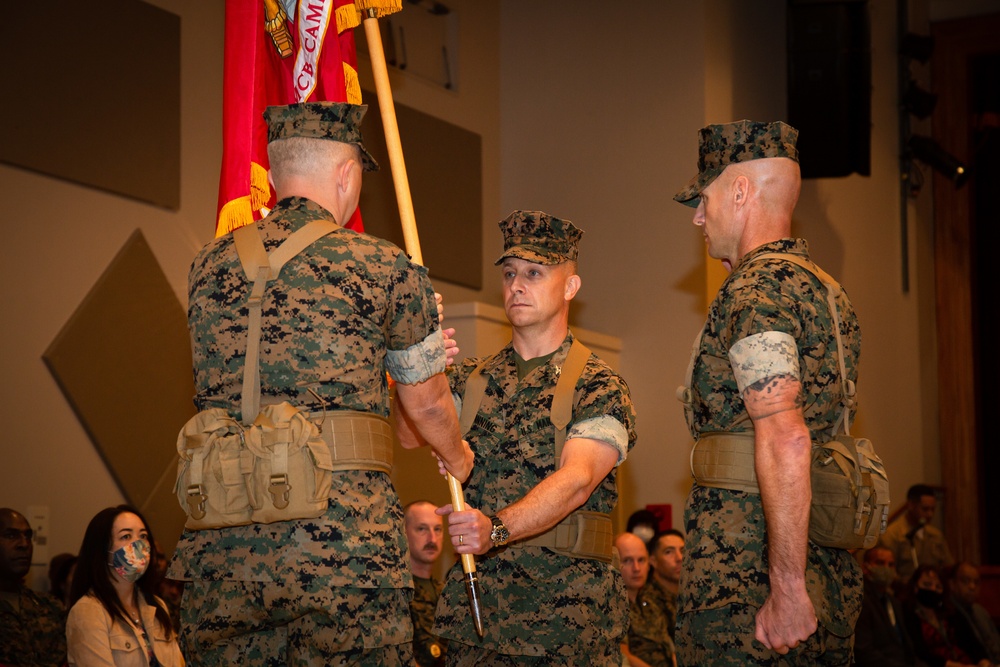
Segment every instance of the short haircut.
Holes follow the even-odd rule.
[[[877,545],[865,550],[863,556],[863,563],[869,564],[873,561],[875,557],[874,555],[876,551],[886,551],[892,554],[892,550],[887,547]]]
[[[403,506],[404,524],[408,521],[411,513],[410,510],[417,505],[426,504],[430,505],[436,508],[437,506],[436,504],[428,500],[424,499],[419,499],[409,502]]]
[[[676,529],[671,528],[665,530],[659,531],[651,538],[647,545],[648,551],[652,554],[657,547],[661,538],[668,536],[676,536],[682,540],[682,543],[686,539],[684,534],[680,531]]]
[[[907,501],[917,502],[921,497],[928,496],[935,496],[934,490],[930,485],[922,484],[916,484],[910,487],[907,493]]]
[[[349,159],[353,159],[361,163],[359,150],[356,145],[323,139],[294,137],[270,142],[268,146],[268,157],[272,172],[272,176],[276,179],[291,175],[307,176],[325,168],[338,165]]]

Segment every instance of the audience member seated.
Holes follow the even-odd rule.
[[[92,519],[85,532],[71,591],[71,605],[66,628],[69,666],[86,667],[111,665],[181,667],[184,662],[166,605],[154,595],[152,577],[143,577],[151,560],[151,544],[156,543],[144,518],[135,508],[123,505],[103,510]]]
[[[147,576],[152,578],[154,594],[166,604],[174,628],[179,632],[180,624],[180,605],[184,582],[167,578],[166,573],[169,560],[158,543],[152,544],[153,556]]]
[[[896,569],[902,584],[908,581],[917,567],[924,565],[939,569],[954,563],[951,552],[941,531],[931,524],[936,508],[936,498],[932,487],[922,484],[915,484],[908,490],[906,508],[905,512],[890,524],[878,543],[892,551],[896,561]]]
[[[632,513],[627,520],[626,531],[636,535],[647,545],[659,530],[659,517],[649,509],[640,509]]]
[[[77,558],[73,553],[62,553],[53,557],[50,561],[48,574],[50,595],[58,601],[68,610],[68,604],[69,592]]]
[[[962,646],[958,644],[954,625],[944,610],[944,589],[937,569],[927,565],[920,565],[911,577],[908,586],[910,597],[904,607],[907,628],[912,639],[917,655],[932,667],[957,667],[969,665],[980,667],[991,667],[990,661],[983,654],[975,652],[978,647]]]
[[[62,608],[54,598],[37,594],[25,585],[23,580],[30,569],[33,553],[33,531],[23,515],[9,508],[1,508],[0,513],[0,665],[30,667],[57,667],[65,664],[66,648]]]
[[[994,664],[1000,664],[1000,634],[988,611],[978,603],[980,578],[980,574],[977,567],[967,562],[962,562],[945,570],[944,574],[947,603],[953,612],[952,616],[956,625],[956,631],[959,636],[966,635],[965,641],[977,643],[988,658]]]
[[[677,597],[684,552],[684,534],[675,529],[668,529],[657,534],[649,544],[650,558],[652,576],[646,587],[649,591],[646,599],[660,608],[667,619],[670,637],[674,640],[677,615]]]
[[[410,604],[411,616],[414,628],[413,641],[413,654],[417,667],[443,667],[446,662],[447,642],[433,633],[437,603],[444,583],[434,577],[433,568],[442,552],[443,536],[443,517],[436,514],[437,505],[425,500],[416,500],[404,506],[404,530],[408,544],[410,567],[414,585],[414,594]]]
[[[854,666],[859,667],[926,667],[926,663],[917,658],[913,644],[905,625],[902,604],[892,593],[892,583],[896,580],[895,560],[891,551],[883,547],[877,546],[864,552],[862,563],[864,582],[863,602],[855,633]]]
[[[667,620],[659,607],[650,604],[643,598],[649,571],[649,559],[646,544],[638,535],[627,531],[615,538],[615,546],[618,550],[621,572],[629,600],[629,627],[626,642],[621,646],[625,662],[629,667],[671,667],[675,666],[674,647],[668,631]]]

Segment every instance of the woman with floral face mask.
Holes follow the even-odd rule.
[[[182,667],[184,663],[167,608],[153,593],[154,581],[144,575],[150,563],[153,536],[140,512],[128,505],[104,509],[93,518],[87,528],[80,550],[70,596],[71,609],[67,621],[68,665],[83,667]]]

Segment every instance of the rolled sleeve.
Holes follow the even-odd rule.
[[[398,351],[390,350],[386,352],[386,367],[392,379],[399,383],[409,385],[421,383],[437,374],[445,371],[446,361],[443,332],[439,329],[430,333],[420,342]]]
[[[799,357],[795,339],[789,333],[770,331],[749,336],[736,342],[729,351],[729,358],[740,394],[749,386],[763,379],[785,375],[800,379]]]
[[[608,415],[604,415],[581,421],[572,425],[569,429],[567,435],[567,440],[575,438],[583,438],[601,441],[617,449],[619,453],[616,466],[621,464],[626,459],[628,451],[628,432],[625,426],[615,418]]]

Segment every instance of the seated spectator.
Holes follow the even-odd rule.
[[[646,587],[650,589],[646,599],[661,608],[667,620],[669,633],[672,639],[674,638],[677,618],[677,598],[681,571],[685,548],[683,533],[675,529],[668,529],[657,534],[649,544],[652,577]]]
[[[958,641],[962,644],[964,634],[964,641],[977,644],[993,664],[1000,664],[1000,634],[988,611],[978,603],[980,576],[978,568],[967,562],[962,562],[945,570],[944,575],[947,601],[953,611],[953,618],[957,627]]]
[[[153,578],[143,576],[149,566],[154,538],[141,514],[132,507],[123,505],[103,510],[92,519],[85,532],[71,591],[71,606],[66,629],[69,665],[84,667],[113,665],[179,667],[184,665],[175,630],[165,604],[153,594]]]
[[[632,533],[640,537],[644,543],[648,544],[659,530],[659,517],[650,510],[646,509],[635,510],[629,517],[626,526],[626,532]]]
[[[166,604],[175,630],[179,631],[180,625],[180,604],[183,591],[183,582],[167,578],[166,574],[168,563],[167,557],[158,543],[153,543],[153,557],[147,576],[152,578],[154,594]]]
[[[22,582],[30,569],[33,553],[33,531],[23,515],[9,508],[1,508],[0,513],[0,665],[58,667],[65,664],[66,650],[62,608],[54,598],[37,594]]]
[[[615,538],[615,546],[619,552],[620,568],[629,600],[629,628],[626,641],[622,646],[622,651],[629,667],[673,667],[675,663],[673,643],[669,635],[666,618],[659,607],[649,604],[644,598],[644,589],[649,573],[649,561],[647,548],[643,540],[635,534],[627,531]]]
[[[410,569],[413,576],[414,592],[410,605],[413,627],[413,655],[417,667],[443,667],[446,663],[447,642],[433,633],[437,603],[444,583],[434,576],[433,569],[442,552],[443,536],[443,516],[436,514],[437,506],[427,500],[416,500],[404,506],[404,530],[408,543]]]
[[[69,592],[77,558],[73,553],[61,553],[51,559],[48,572],[50,587],[50,595],[58,601],[68,610],[68,602]]]
[[[892,593],[892,585],[896,578],[895,560],[891,550],[877,546],[864,552],[862,567],[864,579],[864,593],[862,608],[856,625],[854,657],[854,666],[859,667],[923,667],[927,664],[917,659],[912,641],[905,625],[902,604]]]
[[[879,545],[892,551],[896,561],[897,572],[902,584],[907,581],[918,566],[925,565],[939,569],[955,563],[943,533],[931,523],[936,510],[936,498],[933,488],[924,484],[915,484],[908,491],[905,512],[890,524],[879,540]]]
[[[920,565],[909,579],[908,589],[911,598],[904,607],[907,628],[912,639],[918,656],[932,667],[958,667],[972,665],[979,667],[992,667],[985,655],[968,652],[971,648],[961,646],[957,643],[954,624],[944,611],[944,588],[937,570],[931,566]]]

